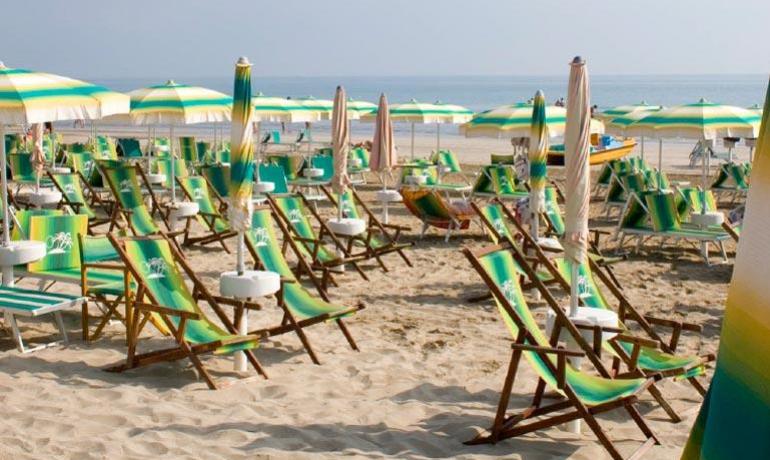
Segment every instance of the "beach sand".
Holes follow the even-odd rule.
[[[466,447],[461,443],[491,423],[510,356],[510,337],[491,302],[469,303],[467,297],[485,292],[481,280],[459,250],[462,246],[479,247],[489,243],[477,225],[446,243],[435,229],[419,240],[419,224],[400,204],[392,209],[393,222],[412,227],[404,238],[416,244],[408,253],[415,267],[407,268],[395,254],[385,258],[391,271],[385,274],[372,263],[364,264],[371,281],[365,282],[352,270],[339,277],[340,287],[331,289],[332,300],[346,306],[362,300],[367,307],[347,322],[362,351],[352,351],[334,324],[320,324],[306,331],[323,365],[313,365],[293,333],[267,340],[256,352],[271,378],[263,380],[250,370],[247,380],[232,372],[232,357],[207,357],[204,362],[228,387],[212,392],[197,378],[188,361],[155,365],[119,374],[107,373],[101,369],[125,358],[124,335],[120,324],[109,327],[105,337],[88,346],[80,341],[79,312],[68,312],[64,318],[74,341],[68,346],[20,356],[7,336],[0,338],[0,458],[224,458],[458,458],[599,459],[607,454],[584,425],[581,436],[556,427],[491,446]],[[705,266],[693,248],[650,248],[616,265],[616,272],[628,296],[641,311],[701,324],[705,328],[701,338],[689,335],[683,338],[683,351],[715,354],[732,264]],[[673,425],[647,393],[641,396],[640,410],[662,443],[647,454],[648,459],[675,459],[680,455],[702,399],[687,383],[665,380],[659,387],[685,421]],[[235,257],[213,247],[186,251],[191,264],[209,288],[217,292],[219,272],[234,268]],[[623,411],[614,411],[599,417],[603,427],[625,455],[637,448],[643,436]],[[537,378],[529,365],[523,362],[514,387],[511,409],[528,405]],[[250,314],[251,325],[278,324],[282,318],[272,299],[264,301],[264,310]],[[23,321],[24,336],[46,339],[54,331],[47,321]],[[171,343],[156,334],[141,341],[145,349]],[[544,321],[547,305],[530,298],[540,321]],[[372,186],[362,188],[367,199],[373,199]],[[601,203],[592,204],[592,215],[599,216]],[[55,286],[54,290],[74,292],[71,287]],[[735,247],[731,242],[727,247],[732,261]],[[37,284],[26,279],[20,285],[31,287]],[[591,225],[609,227],[597,219]]]

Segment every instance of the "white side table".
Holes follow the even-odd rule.
[[[59,203],[62,198],[61,192],[51,189],[41,189],[40,190],[20,194],[20,200],[31,204],[36,207],[41,207],[50,206]]]
[[[327,220],[327,227],[337,236],[341,236],[349,240],[349,239],[361,234],[366,230],[366,221],[362,219],[346,218],[335,218]],[[340,248],[336,248],[337,254],[340,258],[344,256]],[[339,271],[344,272],[344,265],[339,265]]]
[[[314,178],[322,176],[324,172],[323,169],[317,168],[306,168],[304,169],[303,170],[303,176],[307,178]]]
[[[269,296],[279,291],[280,287],[280,277],[278,273],[267,271],[246,270],[240,275],[235,271],[223,272],[220,277],[220,292],[223,296],[232,297],[241,300],[246,300]],[[234,369],[241,372],[245,372],[247,367],[247,360],[244,352],[238,352],[235,357]],[[248,334],[248,325],[247,312],[249,311],[245,308],[237,325],[238,333],[244,335]]]
[[[404,177],[404,182],[411,185],[424,185],[427,181],[427,176],[425,175],[409,175]]]
[[[199,207],[198,203],[185,201],[186,202],[173,202],[168,205],[169,209],[169,221],[172,231],[176,231],[178,228],[179,222],[185,219],[195,216],[199,211]]]
[[[254,182],[253,187],[254,191],[261,194],[268,193],[272,192],[275,188],[275,182],[267,182],[261,181],[259,182]]]
[[[619,324],[619,320],[618,316],[614,311],[596,308],[586,307],[578,307],[576,316],[568,316],[571,322],[576,325],[587,326],[599,326],[613,328],[617,328]],[[565,341],[568,349],[582,351],[567,330],[562,328],[559,339]],[[556,314],[550,308],[547,313],[546,326],[546,333],[551,336],[556,319]],[[580,420],[575,420],[567,423],[568,431],[579,434],[581,429],[581,424]],[[592,330],[579,329],[580,334],[585,341],[592,345],[594,339]],[[568,358],[570,364],[576,369],[580,369],[583,361],[582,357]],[[609,340],[616,336],[616,333],[604,331],[602,334],[602,341]]]
[[[52,173],[57,174],[68,174],[72,171],[69,167],[55,166],[51,168]]]
[[[384,189],[380,190],[376,193],[376,198],[382,205],[382,217],[383,223],[388,224],[389,222],[389,216],[388,211],[389,203],[401,202],[402,198],[400,194],[397,190]]]
[[[0,266],[2,269],[2,282],[4,286],[14,286],[14,280],[13,269],[15,265],[25,264],[36,261],[42,258],[46,255],[46,247],[45,243],[38,241],[25,240],[21,241],[11,241],[8,246],[0,246]]]
[[[691,213],[690,218],[691,222],[702,227],[716,226],[720,226],[724,221],[724,213],[717,211],[713,212],[699,213]]]
[[[153,185],[162,184],[166,181],[166,176],[163,174],[153,173],[149,173],[151,174],[147,174],[147,178],[150,184]]]

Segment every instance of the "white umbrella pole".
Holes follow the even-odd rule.
[[[415,136],[415,125],[413,121],[411,124],[411,160],[414,160],[414,156]]]
[[[5,136],[5,125],[0,122],[0,170],[0,178],[2,189],[2,194],[3,218],[2,222],[3,238],[2,246],[6,247],[10,245],[10,233],[9,224],[10,214],[8,204],[7,173],[6,166]],[[6,281],[5,277],[3,277],[4,284]]]
[[[579,301],[579,271],[580,265],[574,262],[570,262],[571,271],[570,292],[570,317],[576,317],[578,313]]]
[[[261,133],[261,122],[255,122],[257,130],[257,141],[255,153],[255,174],[254,172],[255,181],[258,185],[259,181],[260,183],[259,170],[261,162],[261,157],[262,145],[260,141]]]
[[[437,156],[440,150],[440,128],[441,124],[439,123],[437,123],[437,137],[436,152]]]
[[[174,145],[174,126],[170,124],[170,129],[169,133],[170,139],[169,145],[170,161],[170,171],[171,179],[170,177],[171,185],[171,202],[174,203],[176,202],[175,187],[175,168]]]
[[[702,199],[701,214],[705,213],[705,197],[707,186],[707,181],[708,171],[705,153],[702,157],[702,186],[701,195]],[[705,149],[701,150],[705,152]],[[706,141],[701,141],[704,142]]]
[[[641,150],[641,159],[643,163],[644,161],[645,156],[644,147],[644,140],[645,140],[644,136],[641,136],[641,146],[640,144]]]
[[[238,232],[237,237],[237,252],[236,269],[239,276],[243,275],[245,271],[245,267],[244,248],[245,244],[244,239],[244,232]]]

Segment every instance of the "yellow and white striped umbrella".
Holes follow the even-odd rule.
[[[468,137],[484,137],[505,138],[526,137],[530,136],[533,107],[532,103],[517,103],[499,107],[478,113],[468,122],[460,125],[460,133]],[[549,137],[556,137],[564,134],[567,116],[566,108],[547,105],[546,110],[546,130]],[[590,129],[592,133],[604,133],[604,127],[601,121],[595,119],[591,119]]]
[[[165,84],[138,89],[129,93],[131,100],[131,110],[129,116],[133,124],[146,125],[182,125],[200,123],[216,123],[230,121],[230,115],[232,103],[232,97],[214,90],[181,84],[169,80]]]
[[[653,111],[660,110],[662,107],[658,105],[650,105],[645,100],[637,104],[623,105],[606,110],[595,115],[598,118],[606,122],[610,120],[636,112],[641,111]]]
[[[261,93],[259,93],[252,98],[254,114],[253,120],[259,122],[283,122],[292,123],[317,121],[318,117],[307,111],[301,104],[294,100],[285,98],[267,96]]]
[[[330,120],[333,109],[333,101],[330,100],[318,99],[312,96],[294,99],[300,106],[302,111],[306,112],[310,122],[322,120]]]
[[[377,105],[368,101],[356,100],[348,97],[347,104],[347,118],[350,120],[359,120],[363,116],[370,113],[377,111]]]

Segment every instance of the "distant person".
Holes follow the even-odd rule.
[[[590,113],[591,118],[594,118],[596,113],[597,113],[598,109],[598,105],[593,104],[595,105],[591,106]]]

